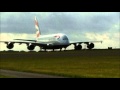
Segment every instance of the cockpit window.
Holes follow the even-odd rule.
[[[63,36],[63,40],[68,40],[67,36]]]

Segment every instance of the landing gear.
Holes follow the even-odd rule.
[[[66,49],[65,47],[63,51],[66,51]],[[60,48],[60,51],[62,51],[62,48]]]
[[[54,52],[54,49],[53,50]]]
[[[66,51],[66,48],[64,48],[64,51]]]
[[[42,48],[40,46],[40,51],[42,51]]]
[[[46,49],[43,50],[46,52]]]
[[[62,48],[60,48],[60,51],[62,51]]]

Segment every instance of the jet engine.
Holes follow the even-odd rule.
[[[8,49],[12,49],[14,46],[14,44],[12,43],[8,43],[7,46]]]
[[[90,49],[94,48],[94,44],[93,43],[89,43],[91,44],[87,45],[87,48]]]
[[[75,45],[74,49],[75,47],[75,50],[81,50],[82,49],[82,45]]]
[[[27,48],[29,50],[34,50],[35,46],[36,45],[28,45]]]

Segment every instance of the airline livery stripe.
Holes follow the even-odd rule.
[[[36,33],[37,37],[41,36],[40,35],[40,32],[38,30]]]
[[[37,30],[38,32],[39,30],[39,28],[36,24],[35,27]]]
[[[39,26],[38,22],[35,16],[35,25]]]

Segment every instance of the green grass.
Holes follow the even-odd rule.
[[[2,75],[0,75],[0,78],[11,78],[13,77]]]
[[[0,78],[6,78],[6,76],[2,75],[0,75]]]
[[[2,52],[0,53],[1,57],[0,62],[0,68],[3,69],[7,69],[20,71],[31,72],[43,73],[48,74],[57,75],[69,77],[84,78],[120,78],[120,50],[92,50],[88,51],[85,50],[81,51],[75,51],[57,52],[38,52],[40,53],[32,52],[27,53],[23,52],[19,53],[15,52],[5,53],[7,52]]]

